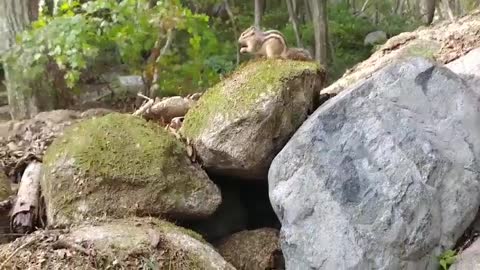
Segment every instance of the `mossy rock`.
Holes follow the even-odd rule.
[[[109,216],[118,218],[127,216],[162,215],[179,219],[203,218],[213,213],[221,202],[220,190],[199,166],[191,163],[182,144],[163,129],[138,117],[125,114],[112,113],[105,116],[83,121],[69,128],[49,146],[44,157],[44,171],[41,184],[47,207],[48,223],[57,225],[79,222],[87,218]]]
[[[223,270],[235,270],[234,266],[227,262],[207,243],[197,234],[167,222],[152,218],[142,219],[118,219],[96,224],[83,224],[73,227],[67,232],[60,230],[39,231],[31,235],[19,238],[15,242],[0,246],[0,262],[4,262],[10,254],[17,250],[16,255],[7,261],[5,267],[11,269],[37,269],[40,265],[42,269],[134,269]],[[26,245],[19,249],[21,245]]]
[[[226,79],[206,91],[195,106],[186,114],[184,122],[180,132],[192,140],[204,166],[209,172],[251,179],[266,179],[269,165],[274,157],[281,149],[296,130],[315,108],[319,92],[324,82],[324,70],[315,63],[289,60],[260,60],[249,62],[241,67]]]
[[[255,230],[243,231],[234,234],[221,241],[217,247],[221,255],[237,269],[261,270],[276,269],[285,269],[285,264],[279,241],[279,231],[272,228],[263,228]]]

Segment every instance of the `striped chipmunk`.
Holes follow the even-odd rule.
[[[300,48],[288,48],[285,38],[281,32],[276,30],[261,31],[260,29],[254,26],[251,26],[240,35],[238,42],[240,45],[240,53],[248,53],[258,56],[256,57],[277,58],[296,60],[309,61],[314,60],[308,50]]]

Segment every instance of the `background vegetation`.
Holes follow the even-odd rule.
[[[32,82],[42,77],[48,64],[54,62],[64,74],[68,87],[73,88],[81,78],[82,71],[90,68],[101,59],[112,62],[118,61],[129,67],[131,73],[143,75],[154,87],[154,95],[167,96],[201,91],[216,83],[249,56],[237,56],[236,40],[242,31],[252,25],[257,14],[261,19],[261,27],[265,29],[277,29],[284,33],[290,46],[301,45],[313,52],[315,46],[314,29],[310,8],[314,0],[282,0],[230,1],[206,0],[201,1],[173,0],[158,1],[144,0],[111,0],[77,1],[65,0],[43,5],[39,16],[30,29],[19,35],[18,42],[21,46],[17,46],[4,54],[3,61],[13,63],[15,74]],[[328,5],[328,62],[323,64],[327,67],[330,82],[336,79],[349,68],[368,57],[374,50],[373,46],[364,44],[365,35],[373,31],[382,30],[390,37],[402,32],[413,30],[425,21],[422,12],[422,0],[317,0]],[[453,9],[447,5],[446,13],[453,10],[458,15],[476,7],[479,1],[465,0],[459,2]],[[293,13],[298,23],[299,44],[297,40],[287,4],[293,4]],[[438,19],[443,19],[442,10],[437,2]]]

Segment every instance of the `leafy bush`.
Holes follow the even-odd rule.
[[[11,63],[20,81],[30,82],[40,79],[49,62],[53,61],[64,74],[67,86],[72,88],[78,83],[81,73],[105,55],[113,55],[129,66],[133,73],[140,73],[145,67],[144,55],[151,50],[156,42],[165,43],[169,31],[179,32],[170,53],[158,63],[161,76],[161,88],[164,93],[174,94],[179,89],[186,88],[191,91],[206,87],[219,80],[217,71],[232,68],[229,57],[218,57],[217,54],[224,55],[231,48],[219,42],[209,25],[207,16],[200,14],[193,14],[190,10],[183,8],[177,0],[161,1],[154,7],[150,9],[148,0],[97,0],[82,4],[72,0],[61,5],[59,14],[53,17],[43,16],[34,24],[32,29],[23,33],[18,40],[19,45],[5,55],[4,61]]]

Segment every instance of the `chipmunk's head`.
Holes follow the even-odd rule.
[[[243,53],[251,51],[253,48],[255,40],[260,31],[261,30],[254,26],[249,27],[249,28],[242,32],[238,40],[238,42],[240,46],[240,52]]]

